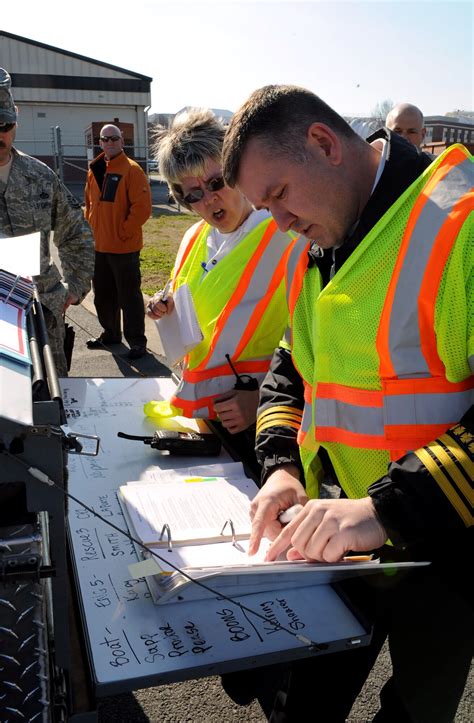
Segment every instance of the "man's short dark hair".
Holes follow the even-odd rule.
[[[308,127],[315,122],[323,123],[339,134],[351,139],[355,134],[346,121],[321,99],[309,90],[297,86],[281,85],[268,85],[255,91],[234,115],[227,131],[223,149],[223,173],[227,184],[233,188],[237,181],[241,159],[246,146],[251,138],[259,138],[273,154],[284,155],[301,161],[305,159],[306,136]]]

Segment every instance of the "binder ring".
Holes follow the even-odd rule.
[[[160,542],[163,538],[163,536],[166,531],[167,539],[168,551],[171,552],[172,550],[172,540],[170,527],[169,525],[165,523],[162,528],[160,536]]]

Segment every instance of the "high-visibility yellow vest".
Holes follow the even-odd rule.
[[[212,227],[203,222],[198,225],[187,246],[174,273],[173,284],[174,291],[186,283],[191,292],[203,339],[186,357],[182,378],[171,401],[175,413],[190,417],[215,418],[213,399],[235,387],[236,378],[225,357],[228,353],[238,374],[249,374],[261,383],[268,369],[272,355],[288,323],[288,310],[285,291],[285,271],[288,255],[296,242],[295,236],[278,231],[275,221],[269,217],[254,228],[221,260],[203,275],[202,264],[207,258],[207,238]]]
[[[463,146],[451,146],[411,185],[376,224],[324,289],[317,267],[308,268],[304,255],[298,260],[288,294],[292,332],[292,356],[305,386],[305,406],[298,438],[309,494],[317,497],[317,482],[311,477],[311,466],[320,446],[327,450],[341,486],[350,498],[366,496],[368,487],[387,472],[388,463],[433,441],[461,418],[473,402],[474,341],[473,316],[474,294],[473,159]]]

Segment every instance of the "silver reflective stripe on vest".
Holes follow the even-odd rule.
[[[441,424],[458,422],[473,402],[474,398],[473,389],[460,392],[453,392],[438,394],[425,393],[412,395],[390,395],[385,397],[385,423],[389,425],[406,424],[414,425],[419,424]]]
[[[197,382],[187,382],[182,378],[174,393],[174,397],[186,401],[193,402],[210,397],[220,395],[232,390],[236,381],[235,377],[231,371],[228,375],[220,375]],[[251,375],[258,380],[260,386],[266,374],[264,372],[252,372]]]
[[[296,270],[302,254],[305,248],[308,244],[308,240],[304,237],[300,236],[294,246],[289,256],[286,271],[286,294],[287,304],[289,308],[290,294]]]
[[[474,186],[474,164],[467,159],[453,169],[436,185],[424,206],[413,231],[397,284],[392,308],[389,329],[389,352],[395,372],[399,378],[412,377],[429,377],[430,372],[421,349],[417,302],[426,267],[435,241],[442,225],[448,217],[454,204]]]
[[[312,404],[305,401],[304,405],[302,418],[300,426],[300,433],[306,434],[310,428],[312,423]]]
[[[211,356],[206,364],[206,368],[221,364],[227,353],[232,356],[238,346],[258,302],[264,295],[275,273],[276,268],[284,251],[292,241],[288,235],[277,230],[272,236],[252,275],[249,283],[240,302],[235,307],[227,319],[225,326],[218,339]],[[231,298],[228,303],[233,303]]]
[[[330,427],[339,428],[356,433],[380,436],[384,434],[384,429],[383,408],[363,407],[332,399],[323,398],[316,400],[315,421],[316,427]]]
[[[388,395],[384,397],[384,407],[366,407],[326,398],[316,400],[316,412],[315,417],[316,427],[334,427],[360,434],[383,436],[386,425],[413,425],[416,433],[416,425],[445,424],[451,424],[457,422],[469,408],[474,400],[474,393],[472,389],[461,392],[452,392],[436,394],[430,393],[425,393],[394,395]]]

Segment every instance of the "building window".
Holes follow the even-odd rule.
[[[44,112],[38,112],[37,115],[38,118],[46,118],[46,113]]]

